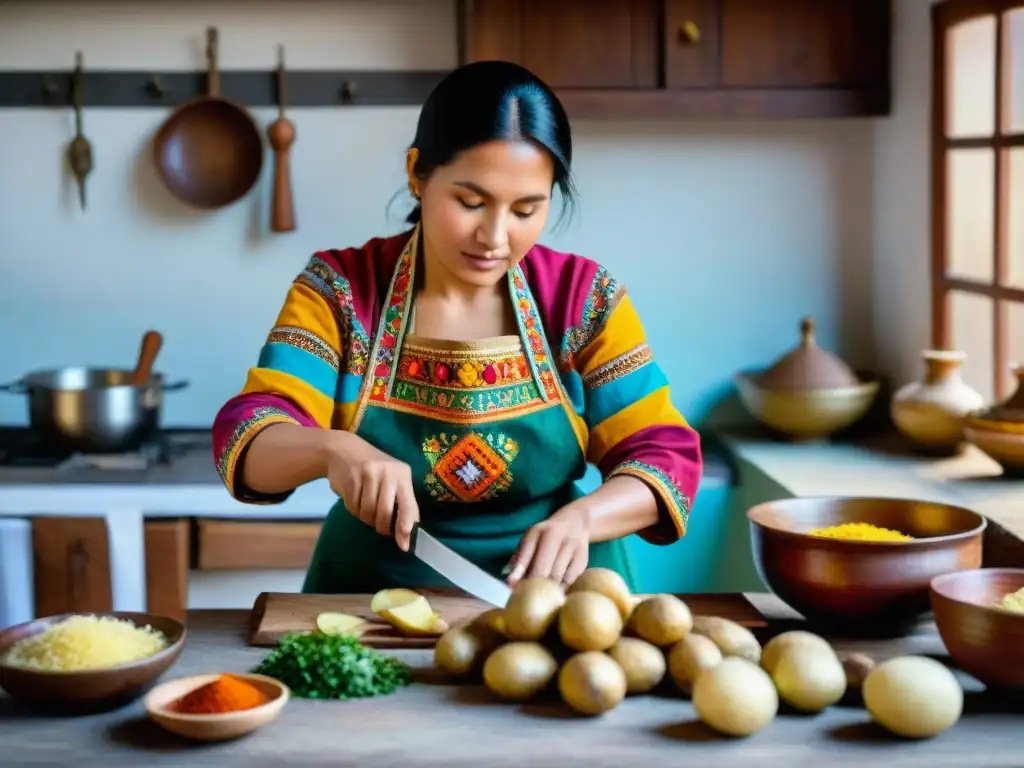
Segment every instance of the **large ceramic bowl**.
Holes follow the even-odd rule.
[[[2,661],[8,650],[18,641],[38,634],[55,624],[76,614],[61,614],[26,622],[0,632],[0,687],[12,697],[33,708],[72,713],[109,709],[126,704],[142,695],[156,680],[176,662],[184,646],[186,635],[185,627],[172,618],[132,612],[110,612],[90,614],[128,620],[139,626],[149,625],[163,633],[169,642],[167,647],[150,657],[114,667],[76,672],[50,672],[7,665]]]
[[[840,634],[897,636],[905,632],[929,610],[929,587],[934,576],[979,567],[982,561],[982,539],[987,524],[983,516],[964,508],[928,502],[901,499],[812,497],[787,499],[760,504],[748,510],[753,558],[760,577],[776,595],[812,623]],[[902,532],[916,538],[901,542],[842,540],[809,535],[813,529],[858,521]]]
[[[965,421],[964,431],[966,440],[985,453],[1002,467],[1006,478],[1024,478],[1024,423],[990,421],[981,418],[968,417]]]
[[[930,592],[931,602],[938,631],[950,655],[958,666],[990,687],[1005,689],[1024,689],[1024,614],[1013,613],[993,605],[1005,595],[1024,588],[1024,569],[976,569],[947,574],[932,579]]]
[[[752,416],[764,425],[792,439],[805,440],[824,438],[859,421],[868,413],[878,394],[880,387],[879,380],[869,380],[852,387],[814,389],[777,389],[760,387],[757,382],[757,372],[742,372],[733,377],[739,399]]]

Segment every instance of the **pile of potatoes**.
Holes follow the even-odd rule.
[[[896,658],[875,666],[870,659],[858,654],[842,659],[822,637],[803,631],[785,632],[763,646],[747,628],[725,618],[693,615],[685,602],[668,593],[636,598],[619,575],[610,569],[589,568],[567,589],[548,579],[526,579],[516,585],[505,608],[490,610],[443,633],[434,650],[435,667],[458,679],[481,679],[490,692],[507,701],[525,702],[555,686],[562,700],[578,714],[596,716],[613,709],[629,695],[649,693],[667,678],[678,691],[691,697],[697,717],[720,734],[739,737],[759,732],[776,717],[781,701],[801,712],[817,713],[841,701],[849,686],[862,687],[866,708],[880,725],[902,736],[920,738],[935,735],[958,721],[964,695],[954,675],[936,661],[918,657]]]

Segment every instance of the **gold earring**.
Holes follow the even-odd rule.
[[[410,193],[414,198],[419,199],[420,197],[419,190],[413,187],[410,187],[409,190]]]

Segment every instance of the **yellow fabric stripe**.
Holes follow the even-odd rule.
[[[627,353],[646,341],[646,335],[642,324],[628,293],[622,296],[592,340],[576,357],[576,369],[584,378],[601,366]]]
[[[278,371],[262,368],[250,368],[242,394],[256,393],[280,395],[291,399],[309,413],[321,427],[330,429],[335,406],[334,400],[329,398],[301,379]]]
[[[337,422],[333,425],[336,429],[345,430],[349,430],[352,424],[359,405],[358,400],[350,402],[335,404]]]
[[[305,284],[293,282],[274,326],[298,327],[316,335],[341,356],[343,349],[343,342],[335,308],[322,296]]]
[[[666,385],[624,408],[595,426],[590,433],[590,442],[587,459],[597,465],[614,446],[643,428],[660,425],[676,425],[688,428],[688,424],[671,402],[669,387]]]

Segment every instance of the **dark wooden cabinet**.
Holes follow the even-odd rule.
[[[522,63],[555,88],[571,116],[579,118],[782,118],[886,115],[890,110],[891,0],[557,0],[464,0],[459,4],[461,62],[500,59]]]

